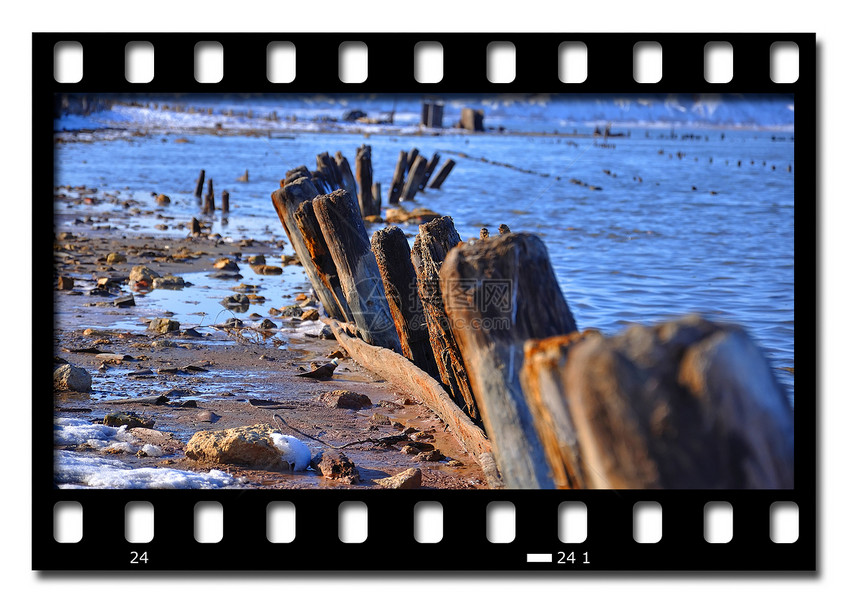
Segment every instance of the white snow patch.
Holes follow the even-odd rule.
[[[165,454],[163,450],[158,446],[147,443],[143,445],[141,449],[147,456],[152,457],[159,457]]]
[[[298,472],[306,470],[310,464],[311,456],[311,452],[307,445],[300,440],[292,436],[275,433],[271,433],[271,438],[274,444],[282,453],[282,460],[289,464],[292,471]]]

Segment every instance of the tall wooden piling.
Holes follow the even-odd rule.
[[[425,168],[423,177],[419,183],[418,188],[419,191],[423,191],[430,179],[432,174],[436,167],[440,159],[439,153],[434,153],[432,159],[427,163]]]
[[[362,217],[376,215],[380,215],[381,211],[375,207],[372,192],[373,177],[372,173],[371,148],[369,145],[363,145],[357,149],[356,158],[356,177],[358,188],[358,203]]]
[[[456,163],[450,158],[444,162],[436,176],[432,179],[428,185],[429,188],[436,189],[440,188],[453,168]]]
[[[438,371],[430,342],[430,337],[419,294],[415,270],[412,264],[408,241],[402,230],[396,226],[389,226],[375,232],[371,239],[371,247],[377,262],[391,313],[400,341],[403,354],[420,368],[432,376],[438,376]]]
[[[480,413],[494,447],[499,468],[506,485],[511,488],[552,488],[555,483],[520,383],[520,372],[523,363],[524,345],[527,340],[576,332],[576,325],[553,271],[546,248],[537,236],[529,234],[508,234],[455,247],[440,268],[439,279],[445,308],[468,374]]]
[[[195,190],[195,197],[199,199],[202,198],[204,184],[205,178],[205,170],[201,169],[197,182]]]
[[[341,151],[337,151],[334,159],[341,176],[341,188],[345,189],[356,202],[358,201],[358,193],[355,179],[352,171],[347,159],[342,155]]]
[[[400,151],[388,195],[388,204],[397,204],[400,200],[400,196],[402,195],[403,187],[408,167],[407,161],[408,155],[406,151]]]
[[[221,196],[221,207],[222,213],[229,213],[229,192],[223,189]]]
[[[420,182],[424,179],[424,175],[426,167],[427,161],[424,157],[418,155],[411,167],[401,198],[402,201],[409,201],[413,200],[418,190]]]
[[[335,265],[343,292],[359,333],[366,342],[401,352],[400,342],[390,312],[381,277],[359,209],[345,190],[338,190],[332,193],[316,197],[313,201],[313,209],[322,234]]]
[[[303,176],[301,170],[288,172],[287,176],[296,175],[300,177],[282,188],[273,192],[271,196],[274,207],[295,253],[305,270],[309,280],[324,309],[329,316],[335,319],[340,319],[343,315],[336,298],[316,271],[316,267],[304,240],[295,218],[295,213],[303,202],[310,200],[321,194],[311,179]]]
[[[480,417],[473,395],[462,356],[458,347],[444,306],[439,276],[439,270],[449,251],[460,243],[460,237],[455,228],[451,217],[445,216],[419,226],[419,233],[415,239],[411,253],[411,257],[416,274],[419,294],[427,323],[431,345],[441,381],[457,405],[474,420],[479,421]]]
[[[408,173],[415,161],[419,154],[419,150],[417,148],[413,148],[408,152],[406,162],[406,172]]]

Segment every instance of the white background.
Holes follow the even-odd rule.
[[[729,0],[717,2],[554,2],[547,0],[470,4],[462,0],[367,2],[325,0],[318,2],[183,2],[158,0],[78,2],[8,3],[3,11],[0,155],[2,159],[2,225],[6,239],[0,264],[4,270],[2,336],[2,406],[0,482],[3,528],[0,550],[3,600],[12,608],[206,609],[229,610],[235,606],[295,610],[307,608],[361,610],[467,607],[476,610],[537,608],[575,610],[621,609],[740,610],[759,608],[770,610],[827,609],[841,595],[842,607],[857,605],[850,587],[856,584],[858,530],[856,515],[858,408],[856,327],[858,216],[857,173],[857,18],[847,13],[850,3]],[[31,32],[36,31],[400,31],[556,31],[560,32],[667,31],[815,32],[818,36],[819,78],[819,209],[820,357],[819,401],[821,498],[819,576],[720,577],[643,575],[623,578],[572,578],[516,576],[446,578],[369,576],[185,577],[46,576],[30,571],[29,375],[31,325],[51,325],[47,310],[31,316],[30,79]],[[814,255],[804,249],[797,252],[797,268],[814,265]],[[40,271],[36,282],[52,283],[50,271]],[[796,328],[809,330],[816,321],[797,321]],[[800,247],[809,228],[800,227]],[[800,372],[800,380],[810,381],[811,372]],[[47,212],[52,203],[40,202],[38,208]],[[810,287],[798,288],[798,296],[813,291]],[[42,355],[44,367],[50,367],[50,355]],[[34,406],[32,410],[51,410],[51,406]],[[798,208],[816,205],[798,201]]]

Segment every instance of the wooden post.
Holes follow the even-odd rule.
[[[412,148],[407,155],[406,166],[406,172],[407,174],[413,165],[415,160],[419,154],[419,150],[416,148]]]
[[[457,405],[474,420],[479,421],[480,417],[472,392],[463,359],[454,337],[448,317],[445,312],[439,278],[439,270],[448,252],[460,242],[460,237],[455,228],[451,217],[445,216],[419,226],[419,233],[415,239],[411,253],[411,257],[416,274],[419,293],[428,327],[431,345],[441,381]]]
[[[221,196],[221,207],[222,213],[229,213],[229,192],[223,189]]]
[[[214,206],[214,198],[213,179],[209,178],[207,181],[207,192],[205,200],[205,206],[204,210],[206,214],[214,214],[215,207]]]
[[[324,152],[316,156],[317,169],[323,176],[328,187],[327,193],[342,187],[342,182],[340,178],[340,173],[334,161],[328,153]]]
[[[335,297],[341,317],[334,317],[344,321],[354,321],[343,292],[335,265],[327,246],[314,212],[312,200],[307,200],[300,204],[294,214],[295,220],[318,276]]]
[[[635,326],[612,338],[595,333],[529,343],[521,380],[529,398],[539,397],[539,402],[531,402],[536,424],[542,421],[541,436],[559,486],[581,479],[583,488],[626,489],[791,489],[794,485],[794,414],[766,358],[742,329],[733,325],[715,324],[693,315],[651,327]]]
[[[296,222],[294,214],[302,203],[319,195],[320,193],[310,178],[301,177],[282,188],[273,192],[271,196],[274,207],[279,217],[293,249],[303,266],[310,282],[324,309],[329,316],[336,319],[342,316],[342,312],[334,295],[316,272],[316,267]]]
[[[381,212],[382,208],[382,204],[381,187],[380,183],[374,182],[371,189],[374,206],[376,210]]]
[[[425,158],[419,155],[413,163],[408,176],[401,199],[403,201],[412,201],[418,190],[419,183],[423,180],[427,162]]]
[[[335,157],[335,163],[340,173],[342,182],[341,183],[342,188],[349,192],[354,201],[358,202],[358,194],[355,179],[352,171],[347,159],[343,156],[341,152],[337,150]]]
[[[201,169],[197,182],[195,190],[195,197],[199,199],[202,198],[204,182],[205,178],[205,170]]]
[[[500,471],[507,486],[511,488],[553,488],[554,481],[520,383],[525,341],[576,331],[576,324],[556,279],[545,247],[538,236],[527,234],[508,234],[455,247],[440,268],[439,278],[444,303],[457,344],[462,354],[482,418],[494,447]]]
[[[434,153],[432,159],[427,164],[424,171],[424,175],[420,182],[418,186],[418,191],[423,191],[429,181],[431,176],[437,165],[440,159],[439,153]]]
[[[285,174],[285,185],[286,185],[302,177],[310,179],[312,177],[310,172],[306,166],[303,165],[289,170]]]
[[[338,190],[330,194],[317,196],[313,201],[313,209],[330,254],[334,262],[345,298],[361,336],[368,343],[401,352],[398,336],[390,313],[379,270],[364,225],[362,216],[356,204],[345,190]]]
[[[371,147],[368,145],[363,145],[357,149],[356,160],[356,177],[358,185],[358,194],[359,198],[358,202],[362,217],[374,215],[380,215],[381,211],[375,208],[372,193],[372,186],[373,182],[371,156]]]
[[[371,247],[378,265],[390,311],[395,324],[404,356],[408,358],[420,368],[434,377],[439,376],[430,342],[429,332],[419,294],[415,270],[412,264],[408,241],[402,230],[395,226],[389,226],[375,232],[371,239]]]
[[[439,189],[453,168],[456,163],[450,158],[444,162],[436,176],[431,181],[427,187],[434,189]]]
[[[406,173],[408,169],[407,159],[409,155],[404,151],[400,151],[391,185],[389,190],[388,199],[388,204],[398,204],[402,192]]]

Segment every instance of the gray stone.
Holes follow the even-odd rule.
[[[54,370],[53,381],[54,379],[54,388],[58,390],[66,390],[82,392],[87,392],[91,390],[92,386],[92,380],[90,375],[85,369],[69,364],[64,364]]]

